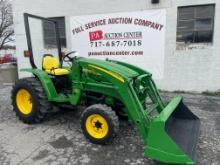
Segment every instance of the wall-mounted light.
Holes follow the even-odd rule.
[[[151,0],[151,3],[154,4],[155,4],[159,3],[159,0]]]

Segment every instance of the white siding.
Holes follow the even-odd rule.
[[[111,1],[107,0],[89,0],[85,1],[79,0],[37,0],[13,0],[16,41],[17,55],[19,59],[18,64],[19,68],[24,67],[28,67],[29,63],[28,59],[23,58],[23,50],[27,49],[26,41],[24,33],[23,13],[26,12],[47,17],[66,16],[66,23],[67,33],[69,30],[68,16],[77,15],[83,15],[101,13],[118,12],[127,11],[144,10],[158,8],[163,8],[167,9],[166,45],[165,56],[164,79],[156,81],[156,82],[161,89],[172,91],[174,90],[195,91],[201,92],[206,90],[213,91],[220,89],[220,25],[218,20],[220,20],[220,4],[219,0],[193,0],[195,1],[187,0],[160,0],[160,4],[154,5],[150,4],[151,0],[115,0]],[[176,45],[176,34],[177,12],[177,6],[184,6],[200,4],[207,4],[209,3],[215,3],[215,18],[214,37],[213,44],[206,45],[204,44],[193,45],[193,48],[189,47],[181,47]],[[71,51],[72,47],[70,44],[70,35],[67,34],[67,49]],[[19,73],[20,78],[27,75]]]

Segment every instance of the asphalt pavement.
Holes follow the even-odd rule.
[[[111,144],[102,146],[90,143],[83,135],[81,130],[79,121],[81,110],[76,109],[61,111],[46,121],[40,124],[28,125],[23,123],[17,119],[12,109],[10,98],[11,86],[0,86],[0,164],[3,165],[54,165],[156,165],[156,163],[144,156],[144,147],[143,142],[136,128],[129,124],[128,121],[121,120],[119,133],[118,135]],[[220,97],[205,96],[200,94],[189,94],[185,93],[181,94],[169,93],[162,93],[163,97],[167,100],[174,95],[182,95],[186,104],[201,120],[201,134],[199,138],[196,165],[220,165]]]

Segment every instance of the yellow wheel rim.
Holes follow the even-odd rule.
[[[86,129],[89,134],[94,138],[99,139],[103,138],[108,134],[109,128],[108,124],[105,118],[102,116],[98,114],[93,114],[89,116],[86,120]]]
[[[25,89],[21,89],[17,92],[16,99],[16,103],[18,108],[20,112],[26,115],[30,114],[32,111],[32,106],[33,108],[32,102],[32,98],[30,92]]]

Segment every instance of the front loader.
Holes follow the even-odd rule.
[[[12,103],[17,116],[25,123],[35,123],[43,121],[53,110],[53,106],[57,105],[68,104],[76,106],[81,104],[82,102],[88,106],[83,112],[81,118],[81,127],[84,134],[91,142],[102,144],[108,143],[117,135],[119,121],[117,116],[118,112],[126,113],[129,121],[133,123],[138,129],[143,139],[145,147],[145,156],[152,159],[166,163],[185,164],[194,164],[196,153],[196,148],[200,125],[199,118],[191,112],[187,106],[183,103],[182,97],[178,96],[172,99],[169,103],[165,103],[161,97],[152,78],[152,74],[137,67],[123,62],[106,59],[102,60],[74,56],[75,52],[71,52],[62,56],[58,32],[56,29],[56,35],[59,59],[50,54],[46,54],[42,55],[42,67],[38,68],[34,61],[34,54],[32,48],[29,24],[29,18],[52,22],[57,30],[57,21],[28,14],[24,14],[27,40],[28,46],[28,51],[25,51],[25,56],[29,58],[32,68],[24,68],[20,70],[24,72],[32,73],[32,77],[20,79],[13,88],[12,93]],[[63,61],[70,63],[70,67],[66,67],[62,66]]]

